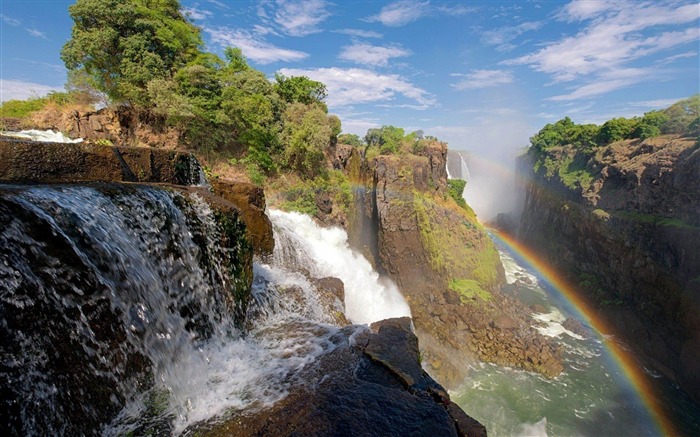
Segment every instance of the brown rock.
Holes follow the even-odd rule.
[[[266,203],[263,189],[252,184],[239,182],[225,181],[216,179],[211,182],[212,189],[215,194],[237,205],[241,211],[243,219],[246,223],[254,248],[256,254],[265,256],[272,254],[274,247],[274,240],[271,222],[265,213]]]

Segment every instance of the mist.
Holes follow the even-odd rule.
[[[484,118],[477,120],[478,124],[460,127],[448,127],[440,126],[427,130],[428,133],[448,142],[449,150],[457,152],[466,160],[470,175],[463,195],[468,204],[473,208],[480,222],[487,222],[503,212],[518,212],[522,205],[522,200],[515,185],[515,158],[524,152],[534,131],[532,127],[515,111],[503,110],[491,118]],[[455,165],[460,165],[450,163],[450,169]],[[454,172],[452,177],[459,177]]]

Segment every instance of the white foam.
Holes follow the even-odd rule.
[[[83,141],[83,138],[72,139],[66,136],[62,133],[58,131],[48,130],[24,130],[17,132],[2,132],[2,135],[20,139],[23,139],[40,142],[67,143],[79,143]]]
[[[515,436],[530,437],[547,437],[547,421],[546,416],[539,421],[535,423],[525,423],[520,425],[514,434]]]
[[[556,309],[554,309],[549,313],[542,314],[538,313],[533,314],[533,318],[545,324],[542,326],[536,326],[536,329],[543,335],[551,337],[559,337],[563,334],[566,334],[578,340],[583,340],[583,337],[565,328],[562,324],[566,319],[562,313]]]
[[[314,276],[321,277],[333,276],[341,279],[345,286],[345,308],[347,318],[354,323],[366,324],[389,318],[411,316],[410,309],[396,285],[387,278],[381,278],[364,256],[351,250],[347,242],[347,233],[339,228],[322,228],[314,223],[310,217],[297,213],[291,213],[270,209],[269,214],[276,231],[276,238],[275,258],[278,263],[293,262],[310,271]]]

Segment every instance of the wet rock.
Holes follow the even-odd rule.
[[[236,414],[224,420],[196,425],[185,431],[206,437],[223,436],[237,437],[269,435],[280,436],[324,436],[339,435],[378,436],[393,435],[485,436],[484,427],[468,416],[456,405],[451,402],[446,391],[419,368],[417,340],[410,330],[410,320],[406,318],[379,322],[373,325],[374,332],[357,333],[360,327],[354,326],[343,329],[333,340],[337,345],[332,352],[319,358],[315,364],[302,371],[301,379],[308,383],[291,387],[288,396],[270,408]],[[353,347],[348,340],[353,333],[356,340]],[[377,353],[383,358],[376,360]]]
[[[591,334],[590,328],[589,328],[584,325],[579,320],[572,318],[567,318],[561,325],[566,329],[582,337],[586,338],[590,338]]]
[[[200,167],[195,157],[189,153],[143,147],[127,147],[107,146],[89,142],[79,143],[40,143],[0,138],[0,181],[16,183],[61,183],[95,181],[166,183],[180,185],[189,185],[198,183]]]
[[[271,255],[274,248],[274,240],[271,222],[265,213],[266,203],[263,189],[257,186],[248,183],[225,181],[216,179],[211,182],[212,189],[215,194],[235,204],[241,211],[242,217],[246,224],[256,254],[265,256]]]

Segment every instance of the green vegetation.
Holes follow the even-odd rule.
[[[552,124],[548,124],[530,139],[532,149],[539,152],[559,146],[572,146],[576,149],[586,151],[618,141],[626,139],[645,139],[664,134],[672,134],[696,136],[700,133],[700,94],[678,102],[663,111],[652,111],[645,113],[643,117],[636,117],[629,119],[621,117],[609,120],[599,127],[593,124],[577,125],[568,116]]]
[[[613,214],[616,217],[641,223],[661,226],[674,227],[683,229],[700,230],[698,227],[688,224],[677,218],[669,218],[654,214],[646,214],[637,212],[625,211],[620,211]]]
[[[430,143],[439,141],[436,137],[424,136],[423,131],[417,131],[406,134],[404,129],[389,125],[385,125],[380,128],[373,128],[368,130],[364,138],[364,142],[366,146],[365,154],[370,156],[397,154],[404,154],[408,153],[417,154],[423,152]]]
[[[483,289],[478,281],[471,279],[451,279],[449,283],[448,288],[452,291],[459,293],[461,302],[464,303],[472,303],[477,297],[484,302],[488,302],[491,298],[491,293]]]
[[[0,117],[19,118],[27,118],[32,114],[49,106],[53,106],[57,108],[63,108],[72,105],[84,104],[90,101],[79,89],[67,92],[51,92],[42,97],[34,97],[24,100],[9,100],[0,104]]]
[[[419,192],[413,192],[413,204],[424,250],[428,256],[431,266],[437,271],[445,273],[447,277],[458,278],[475,281],[482,290],[491,290],[498,282],[498,275],[500,260],[498,253],[490,239],[479,232],[472,231],[480,227],[472,213],[466,210],[452,206],[447,206],[437,204],[434,198]],[[456,223],[464,223],[465,227],[455,226]],[[465,288],[469,283],[462,288],[473,291],[475,287]],[[446,212],[438,214],[438,210]]]
[[[534,171],[549,179],[556,177],[568,188],[574,190],[587,190],[596,178],[596,170],[589,164],[597,149],[617,141],[629,139],[647,139],[663,134],[670,133],[688,136],[700,136],[700,94],[678,102],[665,110],[646,112],[643,117],[625,118],[614,118],[603,123],[600,127],[593,124],[577,125],[568,116],[552,124],[548,124],[530,139],[531,145],[528,152],[533,162]]]
[[[337,142],[341,144],[345,144],[357,147],[363,147],[364,145],[363,141],[358,135],[354,134],[349,134],[345,133],[338,136]]]
[[[457,203],[457,205],[466,210],[470,208],[463,197],[463,192],[466,186],[466,181],[459,179],[448,179],[448,193],[451,198]]]
[[[341,209],[343,211],[347,211],[351,204],[353,198],[352,191],[352,187],[347,177],[342,171],[336,170],[331,170],[313,179],[301,180],[295,183],[285,183],[280,192],[283,199],[281,208],[288,211],[294,211],[313,216],[318,213],[318,209],[316,199],[317,194],[322,193],[327,193],[333,203],[333,207]]]

